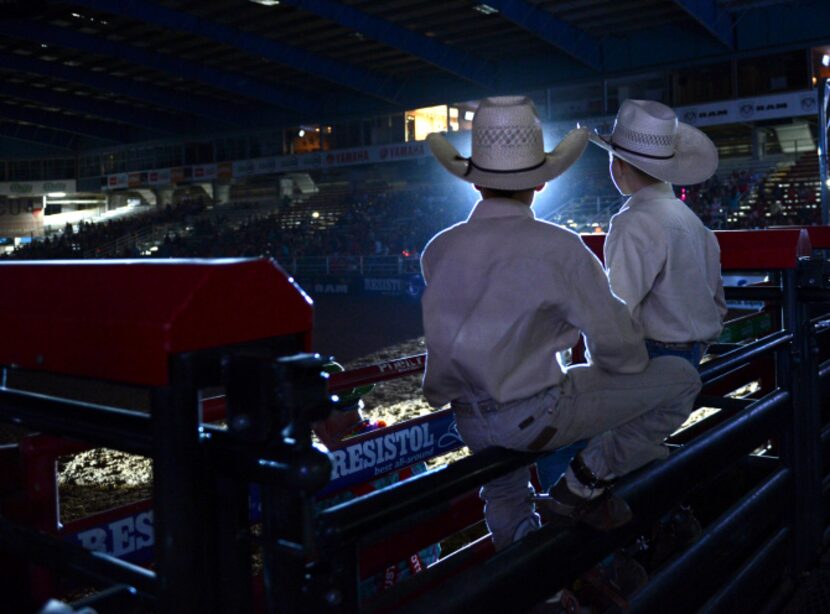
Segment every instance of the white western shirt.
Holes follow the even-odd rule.
[[[604,250],[606,268],[612,291],[626,303],[634,318],[641,324],[646,338],[667,342],[715,341],[721,332],[726,311],[721,273],[719,245],[714,235],[685,203],[676,198],[670,183],[658,183],[643,188],[632,195],[612,219]]]
[[[479,201],[467,221],[446,229],[431,239],[421,256],[422,272],[427,286],[422,299],[424,329],[428,353],[423,393],[435,408],[453,400],[490,398],[503,402],[526,398],[560,382],[564,376],[555,353],[573,347],[583,331],[592,362],[610,372],[639,373],[648,363],[641,332],[622,303],[611,294],[602,266],[577,234],[553,224],[536,220],[531,207],[511,199],[495,198]]]

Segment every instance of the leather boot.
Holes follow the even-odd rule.
[[[633,517],[632,511],[625,500],[612,494],[609,490],[592,499],[587,499],[580,497],[569,490],[564,479],[560,479],[547,493],[534,496],[533,501],[537,505],[537,509],[550,523],[565,520],[571,523],[582,523],[602,531],[608,531],[627,524]]]

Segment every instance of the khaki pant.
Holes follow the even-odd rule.
[[[667,454],[662,442],[687,419],[701,386],[698,373],[685,359],[671,356],[654,358],[642,373],[626,375],[608,373],[593,365],[580,365],[570,368],[561,384],[529,398],[504,404],[486,403],[470,409],[456,404],[456,420],[460,435],[474,453],[492,445],[519,450],[552,450],[586,438],[591,438],[582,454],[586,463],[598,477],[621,476]],[[510,545],[517,531],[523,533],[528,524],[538,525],[538,517],[527,497],[530,489],[528,469],[521,469],[490,482],[481,489],[481,496],[485,503],[485,517],[497,549]]]

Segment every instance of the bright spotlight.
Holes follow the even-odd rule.
[[[306,134],[304,129],[300,129],[298,132],[298,137],[303,138],[305,135]]]
[[[822,65],[826,67],[830,66],[830,55],[826,54],[823,54],[821,61]]]
[[[311,216],[313,219],[317,219],[320,217],[320,213],[317,211],[313,211],[315,212],[312,212]]]

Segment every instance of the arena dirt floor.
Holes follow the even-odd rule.
[[[425,352],[418,301],[393,297],[350,297],[323,297],[315,301],[315,328],[314,349],[322,354],[333,356],[348,369]],[[149,459],[107,449],[95,449],[59,460],[60,507],[62,521],[67,522],[125,503],[151,496],[152,468]],[[431,411],[421,392],[420,374],[377,384],[372,392],[364,398],[366,417],[381,419],[390,424],[422,415]],[[467,455],[466,449],[431,460],[428,464],[434,467]],[[704,409],[697,412],[690,421],[700,420],[713,411]]]
[[[332,356],[349,368],[424,352],[419,301],[383,296],[364,297],[344,296],[334,297],[324,296],[315,300],[315,313],[313,349],[323,355]],[[61,520],[67,522],[119,505],[149,497],[151,493],[152,467],[149,459],[107,449],[95,449],[59,460],[59,479]],[[431,410],[420,393],[420,375],[415,375],[379,384],[364,400],[366,416],[392,423],[421,415]],[[434,466],[464,455],[463,451],[430,462]]]

